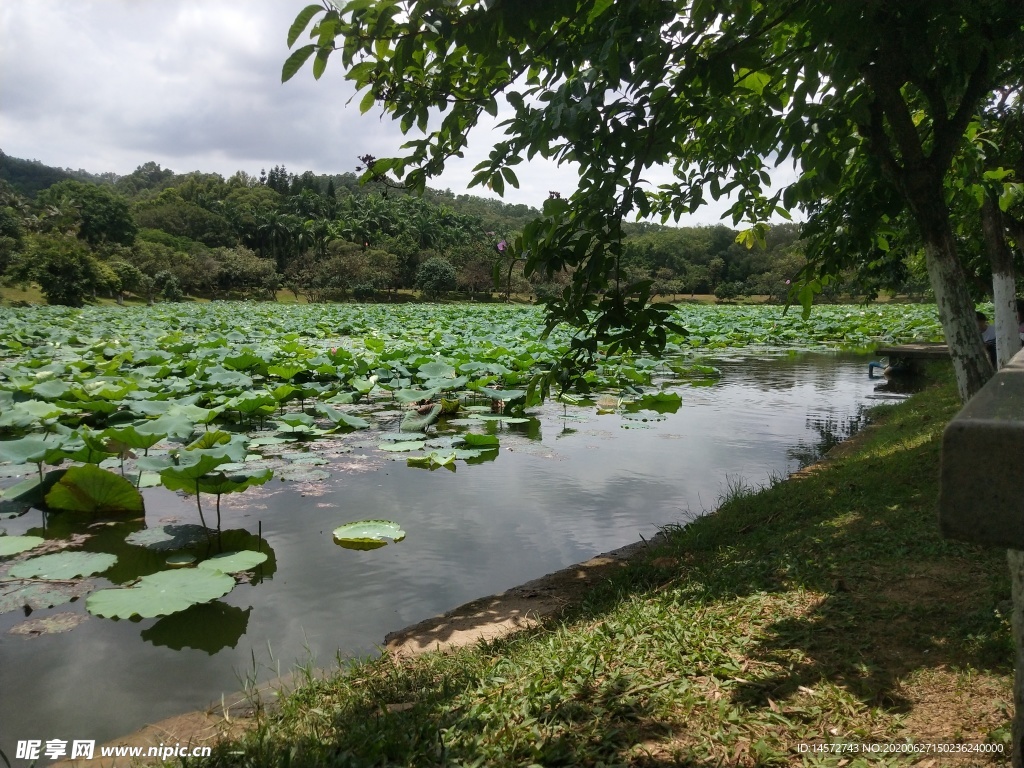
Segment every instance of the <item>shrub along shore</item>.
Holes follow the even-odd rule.
[[[942,429],[960,406],[946,365],[930,372],[939,382],[903,403],[876,408],[870,428],[832,453],[828,460],[758,493],[735,493],[715,513],[674,529],[572,605],[558,618],[495,641],[409,659],[383,657],[359,663],[327,680],[313,679],[255,718],[256,726],[237,740],[220,744],[202,766],[483,765],[941,765],[1008,764],[1013,670],[1009,581],[1004,552],[941,539],[935,512]],[[905,745],[961,752],[907,753]]]

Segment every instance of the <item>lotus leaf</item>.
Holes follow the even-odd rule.
[[[194,524],[169,524],[161,527],[151,528],[133,532],[125,538],[126,543],[158,551],[168,551],[184,549],[206,540],[209,531],[202,526]]]
[[[364,429],[370,427],[370,422],[363,419],[346,413],[342,411],[323,404],[318,404],[317,410],[329,419],[334,425],[343,425],[355,429]]]
[[[425,456],[415,457],[410,457],[407,461],[408,466],[421,467],[425,467],[432,470],[440,467],[444,467],[452,471],[455,471],[455,462],[457,457],[454,451],[450,453],[442,453],[438,451],[433,451]]]
[[[419,375],[421,379],[428,379],[451,378],[455,378],[455,368],[447,363],[435,361],[420,366],[419,371]]]
[[[433,423],[437,421],[440,415],[442,407],[440,403],[432,406],[429,412],[422,414],[415,412],[408,412],[404,415],[400,424],[400,431],[405,432],[422,432]]]
[[[312,427],[315,423],[313,417],[305,413],[291,413],[285,415],[280,418],[280,422],[293,427],[303,426]]]
[[[164,571],[142,577],[136,585],[129,587],[100,590],[87,597],[86,608],[91,614],[109,618],[130,618],[135,615],[145,618],[168,615],[183,610],[195,604],[208,602],[227,594],[235,585],[234,577],[218,571],[194,568],[180,570]]]
[[[16,440],[0,442],[0,457],[17,464],[28,463],[41,463],[49,452],[60,449],[63,441],[59,438],[51,439],[45,439],[34,436],[27,436]]]
[[[9,573],[12,578],[55,580],[67,580],[82,576],[86,576],[105,571],[114,565],[118,559],[112,554],[75,551],[64,551],[32,558],[17,564],[10,569]]]
[[[235,573],[249,570],[261,564],[267,560],[267,555],[261,552],[245,551],[221,553],[201,562],[196,567],[227,573]]]
[[[396,523],[384,520],[366,520],[346,524],[334,529],[333,536],[336,543],[345,548],[359,550],[368,550],[386,546],[386,539],[391,539],[396,543],[402,541],[407,534]]]
[[[441,392],[441,387],[437,387],[425,390],[413,389],[404,389],[395,393],[395,397],[402,403],[410,404],[424,400],[430,400]]]
[[[473,433],[466,433],[460,436],[467,445],[478,447],[492,447],[497,448],[499,444],[499,440],[496,436]]]
[[[250,487],[266,483],[273,475],[273,471],[268,469],[228,474],[221,472],[215,472],[198,478],[198,485],[193,485],[193,489],[197,488],[200,492],[219,495],[243,491]],[[172,488],[168,487],[172,490],[190,490],[187,488]]]
[[[133,449],[147,450],[165,438],[167,434],[160,432],[140,432],[134,424],[118,428],[114,427],[108,428],[101,433],[102,437],[121,445]]]
[[[125,478],[91,464],[69,468],[62,478],[57,482],[45,497],[46,504],[53,509],[105,514],[110,513],[141,513],[143,509],[143,499],[138,490]]]
[[[38,610],[54,607],[71,601],[86,594],[91,590],[91,586],[86,582],[77,581],[69,583],[34,583],[24,584],[10,591],[6,591],[10,583],[0,582],[0,614],[12,611],[25,609]]]
[[[165,562],[172,567],[183,567],[193,564],[196,560],[196,556],[190,553],[184,552],[178,552],[167,557]]]
[[[36,536],[0,536],[0,557],[14,555],[31,549],[43,543],[44,539]]]
[[[305,366],[298,364],[284,364],[282,365],[273,365],[268,368],[268,375],[275,376],[287,380],[291,380],[298,374],[306,371]]]
[[[392,452],[402,452],[417,451],[423,448],[425,444],[423,441],[400,441],[398,442],[382,443],[378,446],[380,450]]]
[[[172,437],[189,438],[195,431],[195,423],[190,419],[180,415],[172,415],[168,413],[155,419],[137,424],[136,429],[139,433],[148,434],[159,434]]]

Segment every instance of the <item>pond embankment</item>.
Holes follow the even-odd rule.
[[[715,512],[615,556],[561,572],[388,636],[392,651],[335,676],[301,675],[289,694],[249,698],[244,710],[210,710],[201,724],[209,737],[230,736],[203,765],[551,764],[840,765],[852,755],[821,751],[826,744],[896,745],[909,743],[959,745],[936,755],[934,765],[1008,764],[1013,653],[1009,626],[1009,580],[1003,554],[939,538],[935,516],[941,431],[959,406],[952,383],[946,380],[905,402],[876,410],[873,426],[811,469],[758,493],[738,493]],[[143,736],[145,744],[186,740],[164,727]],[[921,755],[897,751],[891,760],[920,763]],[[445,653],[418,653],[441,646]]]

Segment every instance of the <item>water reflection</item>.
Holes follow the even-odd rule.
[[[875,393],[865,356],[747,352],[708,360],[722,373],[712,386],[670,385],[682,398],[677,408],[645,408],[642,414],[598,413],[595,405],[573,407],[549,401],[525,422],[490,421],[483,430],[502,442],[496,459],[471,466],[460,461],[457,472],[427,472],[407,467],[403,456],[384,455],[371,434],[346,436],[344,444],[310,442],[310,448],[330,462],[327,481],[272,482],[223,501],[223,549],[260,549],[271,557],[220,601],[165,618],[135,622],[90,619],[68,634],[29,640],[6,633],[20,616],[0,615],[0,690],[20,693],[0,698],[0,748],[10,753],[15,739],[113,738],[143,724],[209,703],[238,689],[254,658],[280,661],[285,672],[294,661],[331,663],[336,654],[372,654],[387,632],[654,533],[663,524],[683,522],[714,508],[730,477],[755,486],[798,469],[864,423],[863,403]],[[81,532],[93,536],[84,548],[115,552],[120,560],[110,579],[121,582],[164,568],[166,554],[125,541],[142,523],[120,523]],[[366,552],[341,549],[330,533],[343,523],[367,519],[392,520],[408,533],[404,541]],[[147,493],[147,527],[194,521],[194,503],[156,488]],[[31,515],[3,523],[11,534],[24,533],[39,520]],[[73,532],[64,521],[52,515],[46,536]],[[459,430],[438,422],[439,439]],[[56,610],[84,611],[80,601]]]

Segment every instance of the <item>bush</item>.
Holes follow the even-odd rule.
[[[455,289],[457,281],[457,273],[453,266],[445,259],[441,257],[434,257],[423,263],[418,269],[416,275],[416,286],[427,299],[436,299]]]

